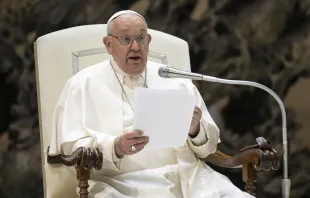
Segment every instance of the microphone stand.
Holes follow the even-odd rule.
[[[283,157],[283,178],[281,182],[282,190],[282,194],[283,198],[289,198],[290,192],[291,181],[288,178],[288,156],[287,137],[286,114],[283,102],[282,101],[274,91],[273,91],[269,88],[261,84],[254,82],[238,80],[230,80],[224,79],[208,76],[203,75],[199,75],[200,78],[196,78],[195,80],[201,80],[205,81],[221,83],[226,84],[242,85],[253,86],[261,89],[267,92],[274,97],[274,98],[278,103],[280,107],[282,116],[282,126],[283,146],[283,152],[284,150]]]
[[[280,107],[281,111],[282,119],[282,127],[283,149],[283,178],[281,182],[282,190],[282,194],[283,198],[289,198],[290,192],[291,181],[288,178],[288,154],[287,137],[286,114],[283,102],[282,101],[274,91],[267,87],[261,84],[255,82],[238,80],[230,80],[213,77],[200,74],[183,71],[167,66],[165,67],[161,67],[158,71],[158,75],[164,78],[182,78],[194,80],[200,80],[204,81],[221,83],[225,84],[244,85],[256,87],[261,89],[267,92],[274,97],[274,98],[278,103]]]

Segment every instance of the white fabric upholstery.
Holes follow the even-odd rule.
[[[68,169],[60,165],[50,165],[46,163],[46,159],[47,149],[49,145],[51,132],[53,111],[61,91],[65,83],[75,72],[95,63],[105,60],[109,57],[105,49],[103,42],[103,38],[106,34],[106,24],[98,24],[96,25],[87,25],[70,28],[45,35],[37,39],[34,45],[35,50],[36,70],[36,74],[39,109],[40,127],[41,142],[42,164],[42,169],[44,184],[45,197],[76,197],[76,188],[78,183],[75,177],[68,173]],[[152,39],[150,46],[149,60],[165,63],[180,69],[190,71],[190,62],[188,44],[183,40],[168,34],[154,30],[149,29]],[[78,67],[74,67],[73,65],[77,66],[76,60],[78,60]]]

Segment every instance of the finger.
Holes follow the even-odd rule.
[[[127,139],[131,139],[137,137],[139,137],[143,135],[143,132],[139,130],[134,130],[136,131],[129,132],[124,134],[124,137]]]
[[[193,117],[193,119],[192,119],[190,127],[193,128],[195,128],[199,126],[200,124],[201,119],[198,119]]]
[[[194,116],[191,122],[191,126],[200,124],[201,119],[200,118],[196,118]]]
[[[130,151],[131,154],[134,154],[140,152],[143,148],[144,150],[145,145],[149,142],[145,142],[143,143],[142,143],[134,145],[136,149],[135,151]]]
[[[137,150],[133,151],[130,145],[126,150],[126,155],[130,155],[134,154]]]
[[[122,150],[122,152],[126,155],[131,154],[133,152],[131,148],[132,145],[134,145],[142,143],[148,142],[149,138],[147,136],[143,136],[141,137],[137,137],[132,139],[128,139],[122,138],[122,142],[121,140],[119,147],[120,145],[120,150]]]
[[[202,115],[202,114],[201,110],[196,110],[198,111],[194,111],[193,114],[196,115]]]
[[[201,119],[202,115],[202,114],[198,112],[194,112],[193,117],[193,118],[200,119]]]
[[[193,124],[192,124],[190,128],[190,132],[192,130],[196,130],[199,126],[199,124],[197,123]]]
[[[130,150],[128,154],[126,155],[132,155],[137,153],[141,151],[144,147],[140,147],[142,148],[137,149],[134,151]]]
[[[130,146],[133,145],[143,143],[149,141],[149,138],[146,136],[141,136],[143,137],[138,137],[130,139],[126,141],[126,144]]]
[[[197,106],[195,106],[194,111],[195,112],[201,114],[202,113],[201,109]]]
[[[146,144],[148,144],[149,141],[146,141],[146,142],[135,144],[137,145],[133,145],[135,146],[137,150],[140,150],[144,148]]]
[[[144,149],[144,146],[136,150],[133,154],[137,153]]]
[[[128,147],[128,149],[126,149],[126,155],[131,155],[137,153],[143,149],[144,147],[145,146],[141,146],[140,143],[138,148],[135,144],[134,147],[135,145],[135,149],[133,152],[132,147],[133,146]]]
[[[192,122],[200,122],[201,121],[201,117],[193,117],[192,120]]]
[[[192,118],[192,120],[195,120],[200,121],[202,117],[201,115],[195,114],[194,114]]]
[[[132,140],[138,142],[136,143],[144,142],[149,140],[149,137],[147,136],[139,136],[141,137],[136,137],[129,140]]]

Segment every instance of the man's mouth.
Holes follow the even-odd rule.
[[[141,60],[141,56],[136,55],[132,55],[134,56],[131,56],[127,59],[132,60],[136,61]]]

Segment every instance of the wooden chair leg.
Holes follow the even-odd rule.
[[[102,168],[103,160],[102,150],[98,148],[93,147],[95,148],[89,147],[91,148],[80,147],[70,155],[58,154],[60,155],[53,156],[49,155],[49,148],[48,146],[47,155],[47,162],[50,164],[62,164],[66,166],[75,166],[75,167],[77,171],[77,178],[79,182],[78,186],[80,190],[79,195],[80,193],[80,198],[88,198],[88,193],[89,195],[88,188],[89,186],[88,181],[90,178],[90,170],[92,170],[92,168],[96,168],[94,169],[99,170]]]
[[[256,195],[255,192],[256,187],[255,184],[257,179],[256,170],[254,168],[252,163],[247,163],[242,166],[243,181],[246,183],[245,189],[248,193],[254,196]]]
[[[88,181],[90,178],[90,170],[87,170],[83,168],[78,168],[77,171],[77,178],[79,181],[79,185],[78,185],[80,189],[80,198],[88,198],[88,194],[89,194],[88,190],[89,184],[88,186]]]

